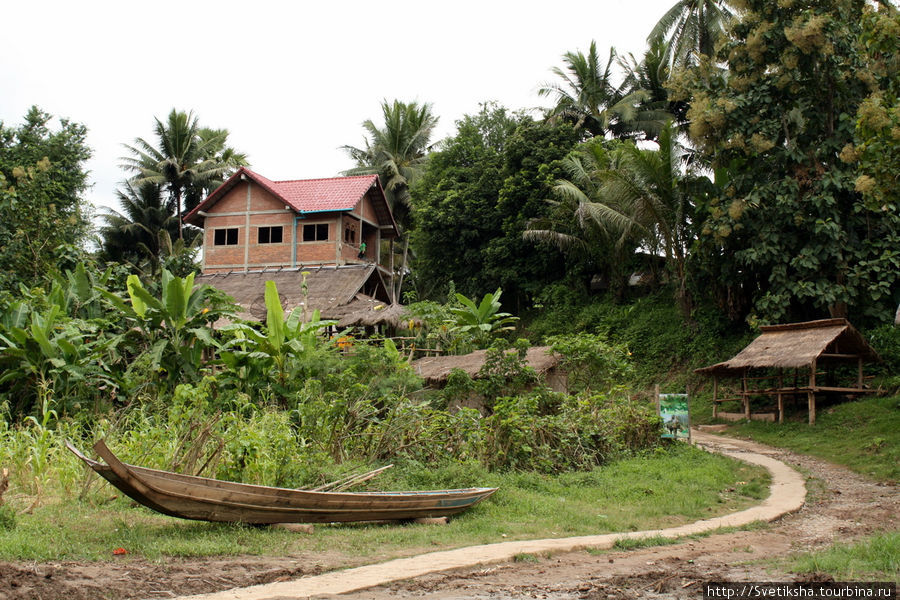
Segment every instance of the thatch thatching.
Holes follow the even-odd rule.
[[[357,299],[346,307],[354,309],[339,320],[338,326],[342,328],[347,327],[367,327],[381,325],[387,325],[394,328],[400,327],[406,309],[402,305],[394,304],[388,304],[366,297],[365,299],[358,295]]]
[[[730,360],[695,370],[696,372],[713,375],[739,375],[748,368],[797,368],[810,367],[814,361],[827,360],[856,360],[861,357],[865,362],[879,361],[878,355],[855,328],[845,319],[839,318],[761,327],[762,334]]]
[[[452,369],[461,369],[473,378],[477,378],[479,372],[486,360],[487,350],[479,350],[465,355],[429,357],[418,359],[411,364],[418,375],[425,379],[427,385],[434,386],[439,386],[445,383]],[[548,346],[530,347],[527,351],[525,362],[539,374],[545,374],[558,365],[561,359],[559,355],[551,353]]]
[[[220,290],[233,297],[243,309],[239,314],[241,318],[260,321],[266,318],[264,294],[266,281],[275,281],[282,306],[287,312],[303,306],[310,315],[316,310],[320,311],[321,318],[338,320],[342,326],[392,324],[398,320],[398,311],[402,311],[402,307],[393,305],[388,301],[386,288],[375,265],[347,265],[315,268],[269,270],[202,275],[197,278],[198,283],[207,284]],[[307,293],[303,292],[302,285],[304,271],[306,275]]]

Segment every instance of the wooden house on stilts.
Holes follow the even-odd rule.
[[[865,386],[864,363],[880,360],[877,354],[857,330],[846,319],[839,318],[761,327],[762,334],[730,360],[695,370],[713,378],[713,416],[718,418],[720,403],[737,399],[742,403],[743,417],[751,419],[751,400],[760,396],[772,398],[776,401],[778,421],[783,423],[786,400],[807,400],[810,425],[816,422],[816,397],[842,396],[853,397],[875,391]],[[720,378],[740,378],[740,389],[733,395],[720,396]]]

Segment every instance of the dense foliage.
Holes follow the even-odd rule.
[[[41,283],[46,274],[76,255],[88,232],[89,211],[83,195],[87,187],[87,172],[83,164],[92,154],[85,141],[86,127],[60,118],[58,130],[51,129],[51,115],[33,106],[26,115],[22,124],[16,127],[8,127],[0,121],[0,289],[15,289],[19,283],[30,286]]]
[[[888,206],[866,201],[857,189],[857,171],[841,152],[855,137],[857,110],[878,84],[861,44],[862,25],[867,9],[864,0],[814,3],[749,1],[743,4],[741,16],[732,29],[732,39],[723,46],[717,58],[728,65],[725,71],[709,61],[685,74],[684,93],[691,95],[690,133],[721,179],[721,192],[697,206],[703,229],[696,254],[698,263],[703,263],[704,285],[716,290],[738,310],[745,301],[768,320],[854,314],[886,317],[900,274],[900,215]]]
[[[509,114],[507,110],[494,104],[485,104],[477,115],[466,116],[457,123],[457,134],[442,143],[440,150],[431,154],[426,171],[411,192],[416,226],[412,246],[415,256],[412,263],[414,288],[420,299],[444,297],[452,280],[456,289],[469,296],[484,294],[500,285],[505,290],[510,307],[528,303],[546,283],[556,280],[566,271],[561,255],[550,247],[537,249],[521,237],[530,220],[545,215],[550,210],[545,200],[547,186],[563,174],[561,160],[573,147],[578,137],[571,126],[535,122],[528,118]]]
[[[227,130],[202,128],[192,113],[174,111],[156,124],[154,141],[136,139],[123,163],[131,176],[119,193],[123,211],[107,213],[98,268],[87,256],[85,127],[62,120],[54,131],[49,116],[34,107],[19,127],[0,126],[0,455],[21,468],[15,482],[40,496],[61,440],[107,437],[129,461],[273,485],[311,485],[342,466],[397,460],[416,465],[555,472],[589,469],[658,445],[659,422],[642,392],[661,380],[671,387],[698,389],[686,368],[714,362],[743,345],[756,323],[837,315],[853,318],[886,359],[882,380],[890,386],[900,358],[900,329],[885,324],[900,297],[900,217],[898,206],[900,16],[890,4],[843,0],[803,3],[796,0],[682,0],[661,18],[640,59],[597,50],[567,52],[541,91],[555,102],[540,119],[490,103],[457,121],[455,133],[435,145],[431,137],[438,120],[430,103],[383,101],[384,125],[365,121],[365,147],[344,147],[356,165],[347,172],[379,174],[403,233],[390,243],[396,268],[391,294],[410,303],[400,333],[418,351],[462,354],[482,347],[488,359],[475,377],[454,370],[442,389],[427,389],[408,363],[414,352],[385,338],[359,339],[316,314],[284,313],[274,284],[266,284],[266,323],[242,321],[231,299],[194,281],[194,254],[179,217],[247,159],[227,145]],[[526,338],[552,346],[569,375],[569,393],[554,392],[525,361]]]

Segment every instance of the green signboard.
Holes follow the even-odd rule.
[[[663,424],[662,438],[690,440],[690,424],[688,394],[657,394],[657,410]]]

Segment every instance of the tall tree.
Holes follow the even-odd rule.
[[[684,316],[690,315],[692,304],[687,285],[687,265],[688,250],[693,240],[693,200],[707,189],[710,183],[706,177],[693,172],[685,159],[686,151],[678,142],[675,127],[670,123],[660,132],[658,149],[642,149],[633,144],[626,144],[618,151],[610,169],[600,174],[603,184],[601,191],[602,202],[609,210],[596,213],[602,219],[617,222],[626,234],[633,230],[641,231],[641,241],[655,254],[657,249],[662,250],[673,284],[675,297]]]
[[[85,141],[87,129],[82,125],[59,118],[59,128],[52,131],[49,126],[52,116],[33,106],[19,127],[7,127],[0,121],[0,288],[14,288],[18,282],[29,286],[39,282],[49,270],[56,268],[60,260],[78,250],[89,232],[89,214],[83,194],[87,187],[87,172],[84,165],[91,153]]]
[[[647,139],[658,140],[659,133],[668,122],[673,120],[680,126],[687,125],[686,113],[689,107],[687,102],[673,100],[669,91],[671,70],[667,60],[670,44],[662,38],[654,38],[649,41],[649,46],[639,61],[633,54],[619,57],[618,63],[624,74],[624,79],[621,87],[626,93],[635,96],[641,94],[642,98],[632,123],[632,128],[641,131]]]
[[[726,28],[733,15],[726,0],[678,0],[674,6],[665,13],[655,26],[648,37],[650,43],[657,39],[667,39],[669,42],[666,49],[665,62],[672,66],[689,66],[698,62],[700,56],[713,57],[717,45],[724,39]]]
[[[393,214],[401,233],[399,268],[394,269],[391,296],[395,302],[399,301],[409,258],[409,230],[413,223],[410,215],[411,201],[410,187],[421,174],[432,145],[431,138],[439,118],[433,114],[431,104],[414,102],[405,103],[395,99],[391,104],[386,99],[382,104],[384,126],[379,128],[372,120],[365,120],[363,127],[368,134],[364,148],[349,146],[342,147],[356,163],[356,167],[344,172],[344,175],[377,174],[384,189]],[[391,239],[389,252],[394,256],[395,246]]]
[[[611,264],[606,265],[610,272],[621,277],[620,267],[628,261],[629,256],[639,245],[648,250],[651,256],[664,255],[677,303],[686,317],[690,314],[691,301],[687,286],[687,265],[688,250],[693,240],[692,219],[694,197],[705,190],[709,183],[707,178],[694,173],[685,159],[685,150],[677,141],[676,129],[670,123],[660,131],[658,149],[639,148],[631,141],[620,144],[610,151],[600,144],[590,144],[569,156],[564,162],[570,178],[558,180],[552,191],[558,199],[556,218],[543,223],[535,222],[526,234],[527,239],[553,243],[562,248],[603,248],[611,252]],[[565,222],[576,224],[576,232],[566,228]]]
[[[593,139],[586,142],[567,156],[562,162],[566,178],[557,180],[551,190],[554,199],[547,201],[551,208],[547,215],[530,221],[522,236],[527,241],[554,246],[567,255],[567,271],[576,263],[585,264],[584,275],[592,278],[596,275],[605,276],[616,295],[621,295],[625,286],[625,268],[637,245],[637,236],[632,234],[634,227],[629,219],[604,203],[602,195],[603,185],[602,174],[611,169],[614,153],[610,147],[622,142]]]
[[[561,160],[575,145],[578,135],[571,125],[536,122],[526,116],[510,114],[502,107],[489,103],[477,114],[466,116],[458,122],[456,134],[446,140],[430,159],[424,175],[414,187],[414,212],[416,224],[413,240],[415,282],[420,295],[440,298],[452,280],[457,290],[468,296],[480,296],[501,286],[504,291],[504,302],[517,312],[549,283],[561,278],[565,270],[560,253],[552,248],[537,249],[521,237],[529,221],[547,214],[548,206],[544,201],[549,185],[562,175]]]
[[[538,95],[552,98],[556,105],[550,109],[547,116],[552,121],[563,121],[573,124],[577,130],[585,132],[591,136],[622,135],[633,132],[632,122],[636,116],[637,106],[647,95],[641,90],[629,94],[613,83],[613,67],[616,62],[615,50],[611,48],[605,66],[601,62],[595,41],[592,41],[586,55],[579,51],[568,52],[563,55],[564,68],[554,67],[551,71],[561,80],[543,84],[538,90]]]
[[[137,265],[147,261],[157,262],[165,245],[161,238],[164,231],[170,238],[177,238],[179,229],[177,217],[164,196],[161,186],[151,183],[139,185],[127,180],[117,192],[117,198],[121,207],[121,212],[108,208],[101,216],[105,223],[100,229],[101,239],[101,254],[104,259],[119,262],[130,262]]]
[[[411,244],[414,250],[413,273],[415,288],[419,298],[442,298],[451,280],[464,294],[476,296],[497,286],[484,275],[482,251],[489,240],[500,234],[500,219],[496,205],[502,183],[503,150],[521,120],[496,104],[483,104],[479,113],[465,116],[457,122],[456,134],[444,141],[432,155],[422,176],[414,186],[415,199],[413,213],[415,223]]]
[[[132,155],[121,158],[123,168],[134,173],[133,181],[135,185],[152,184],[162,186],[168,193],[179,222],[178,236],[183,239],[182,209],[185,198],[196,203],[238,168],[247,164],[245,156],[227,147],[227,130],[202,129],[192,112],[187,113],[173,109],[165,122],[155,119],[154,131],[156,138],[156,146],[142,138],[135,139],[134,145],[124,145]]]
[[[431,138],[439,119],[432,113],[432,104],[415,102],[405,103],[395,99],[392,103],[385,100],[381,105],[385,125],[379,127],[371,120],[366,120],[362,125],[368,135],[365,140],[365,147],[344,146],[343,148],[356,163],[356,167],[344,172],[345,175],[368,174],[378,174],[398,224],[405,229],[409,227],[410,185],[420,174],[428,153],[431,149]]]
[[[889,318],[895,306],[890,296],[900,288],[900,215],[895,207],[868,201],[858,188],[858,170],[848,145],[854,140],[857,115],[879,83],[873,74],[878,67],[861,43],[867,7],[865,0],[824,0],[814,3],[746,0],[746,10],[732,29],[735,38],[721,49],[717,63],[728,65],[728,75],[712,64],[703,64],[689,73],[691,136],[716,168],[729,174],[721,192],[699,207],[698,221],[702,223],[701,255],[717,258],[704,265],[707,286],[720,291],[719,299],[747,298],[762,319],[813,318],[827,315]],[[897,36],[892,34],[890,43],[897,48]]]

